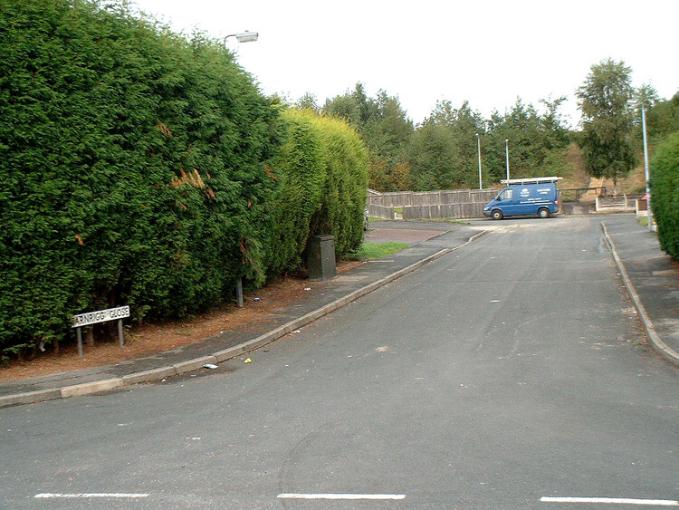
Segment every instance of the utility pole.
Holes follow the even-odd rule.
[[[478,160],[479,182],[479,190],[483,190],[482,181],[482,173],[481,154],[480,137],[479,133],[476,133],[478,149]]]
[[[508,181],[510,178],[509,156],[508,141],[508,139],[505,140],[506,144],[506,177]]]
[[[648,152],[648,148],[646,128],[646,121],[645,108],[642,106],[641,110],[642,116],[643,150],[644,148],[644,164],[646,187],[647,214],[649,231],[652,231],[652,220],[651,201],[649,181],[650,179],[650,174]]]

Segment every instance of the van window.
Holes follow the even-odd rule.
[[[513,190],[509,189],[502,191],[499,196],[499,199],[502,200],[511,200],[512,198],[512,194]]]

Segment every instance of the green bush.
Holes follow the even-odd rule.
[[[197,35],[190,42],[148,22],[133,18],[122,5],[104,8],[86,1],[52,0],[0,0],[0,181],[0,217],[3,227],[0,237],[0,353],[15,351],[26,345],[61,338],[68,330],[72,313],[129,303],[136,318],[182,316],[206,308],[228,296],[237,278],[243,276],[260,283],[266,271],[263,241],[266,233],[263,225],[264,203],[276,185],[262,163],[272,158],[277,147],[278,115],[223,46]]]
[[[339,258],[355,250],[360,246],[363,236],[363,216],[367,196],[368,176],[368,152],[358,133],[342,120],[328,117],[316,117],[315,122],[322,136],[326,161],[327,178],[321,197],[321,204],[311,223],[311,235],[322,234],[332,234],[335,238],[335,246],[336,254]]]
[[[307,244],[311,219],[320,206],[321,196],[327,175],[325,155],[323,143],[313,112],[290,109],[283,113],[282,118],[285,122],[286,134],[280,152],[271,164],[277,183],[277,188],[268,205],[269,212],[268,216],[270,236],[267,248],[268,255],[267,260],[268,271],[271,276],[276,276],[285,271],[297,269],[301,263],[301,257]]]
[[[63,0],[0,0],[0,217],[3,227],[0,238],[0,356],[68,335],[73,313],[128,304],[136,320],[187,316],[229,299],[238,277],[260,286],[265,278],[299,266],[311,234],[334,233],[339,257],[357,248],[361,241],[367,182],[367,152],[357,134],[343,122],[300,111],[279,112],[220,44],[197,34],[190,41],[128,13],[125,2],[104,8],[99,2]]]
[[[662,248],[672,257],[679,261],[679,132],[671,135],[662,143],[657,146],[651,166],[652,170],[651,180],[652,190],[651,206],[658,226],[658,236]]]
[[[363,230],[363,213],[367,194],[368,164],[368,154],[364,144],[355,130],[342,120],[319,116],[312,111],[291,110],[286,110],[282,117],[287,127],[287,135],[279,155],[272,163],[278,186],[270,204],[270,238],[268,263],[270,275],[276,276],[281,272],[299,267],[310,237],[317,234],[331,234],[335,236],[336,253],[339,258],[358,248],[362,240]]]

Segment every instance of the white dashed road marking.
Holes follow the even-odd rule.
[[[301,499],[338,500],[400,500],[405,499],[406,496],[402,494],[311,494],[289,493],[284,493],[277,496],[280,499]]]
[[[542,497],[539,501],[547,503],[572,503],[609,504],[637,505],[642,506],[679,506],[679,501],[673,500],[632,499],[622,498],[598,498],[576,497]]]
[[[59,498],[72,499],[78,498],[85,499],[93,498],[114,499],[134,499],[145,498],[149,496],[149,494],[135,493],[41,493],[35,495],[34,498],[39,499],[55,499]]]

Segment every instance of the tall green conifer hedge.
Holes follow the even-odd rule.
[[[312,220],[311,234],[332,234],[335,238],[336,253],[340,257],[358,248],[362,242],[363,232],[363,217],[368,185],[368,152],[359,135],[344,121],[335,118],[325,117],[315,117],[315,123],[322,136],[325,153],[327,178],[321,198],[320,208]]]
[[[130,304],[136,318],[186,315],[222,300],[240,275],[262,282],[264,274],[262,206],[276,183],[266,174],[263,162],[271,157],[277,145],[278,115],[230,54],[218,44],[200,37],[188,41],[129,15],[123,8],[102,8],[86,1],[51,0],[0,0],[0,219],[3,226],[0,233],[0,350],[61,337],[68,329],[70,314],[121,304]]]
[[[269,248],[268,266],[271,274],[276,275],[299,266],[311,237],[318,234],[334,234],[336,254],[339,258],[358,248],[363,239],[363,213],[367,195],[368,173],[368,152],[358,133],[343,120],[318,115],[312,111],[286,110],[283,116],[288,130],[280,154],[272,163],[278,182],[278,187],[270,203],[271,212],[269,216],[271,234]]]
[[[652,171],[651,181],[652,187],[652,197],[651,204],[658,227],[658,236],[662,248],[672,257],[679,261],[679,132],[671,135],[656,148],[651,167]]]
[[[315,114],[292,109],[284,111],[282,116],[285,122],[286,132],[280,152],[271,164],[278,185],[268,204],[270,212],[268,216],[270,236],[267,246],[268,255],[267,264],[270,275],[275,276],[285,271],[297,269],[301,263],[303,253],[307,245],[312,217],[320,207],[321,195],[327,178],[326,157],[321,134],[314,122]]]
[[[137,19],[121,3],[110,6],[84,0],[0,0],[0,223],[0,357],[36,344],[63,338],[69,331],[72,314],[128,303],[136,319],[186,316],[228,299],[238,277],[256,284],[300,265],[311,234],[335,233],[339,257],[360,244],[367,183],[367,153],[357,134],[343,122],[293,110],[283,111],[260,94],[251,77],[234,62],[232,55],[218,43],[197,35],[190,42],[148,21]]]

